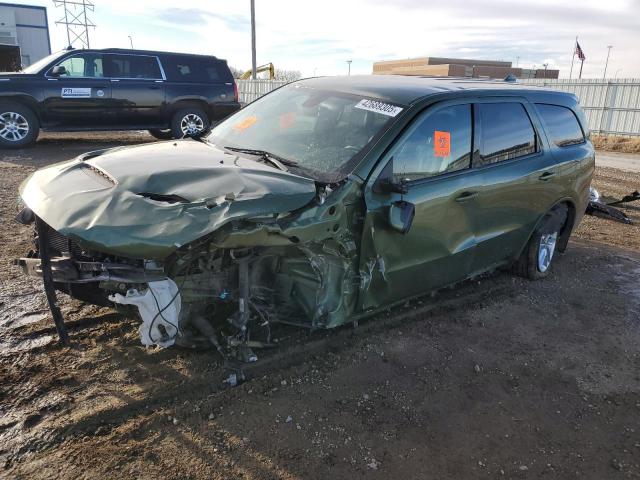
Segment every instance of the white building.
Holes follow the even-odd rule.
[[[46,7],[15,4],[0,2],[0,47],[10,45],[19,46],[22,66],[26,67],[51,53],[47,13]]]

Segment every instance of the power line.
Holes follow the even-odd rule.
[[[73,46],[75,42],[79,43],[81,48],[90,48],[89,37],[89,28],[95,28],[96,26],[88,17],[87,12],[94,12],[94,4],[88,0],[54,0],[54,7],[63,7],[64,11],[64,17],[54,23],[66,26],[68,46]]]

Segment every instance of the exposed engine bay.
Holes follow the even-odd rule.
[[[313,329],[333,327],[344,323],[355,308],[359,284],[357,244],[351,233],[360,231],[363,206],[359,188],[331,190],[328,186],[319,186],[317,196],[309,206],[287,215],[274,215],[234,221],[204,237],[181,247],[164,260],[131,259],[82,248],[81,243],[62,235],[41,221],[36,221],[35,250],[17,262],[29,275],[43,275],[42,237],[45,237],[54,288],[89,303],[136,309],[142,321],[139,330],[142,345],[198,347],[214,348],[229,361],[250,362],[258,360],[254,349],[271,346],[270,326],[274,323],[285,323]],[[17,218],[22,224],[40,220],[26,208]]]

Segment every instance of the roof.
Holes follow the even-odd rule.
[[[536,87],[520,85],[514,82],[447,77],[432,77],[389,75],[362,75],[358,76],[320,77],[298,81],[314,88],[334,90],[366,97],[375,98],[389,102],[404,105],[410,105],[426,97],[449,92],[469,91],[478,92],[487,91],[522,95],[526,93],[549,95],[555,95],[572,98],[573,94]]]
[[[94,48],[84,49],[76,49],[74,48],[70,50],[65,49],[64,52],[66,53],[71,51],[82,52],[116,53],[123,54],[159,55],[180,55],[212,58],[217,59],[214,55],[197,54],[180,52],[173,52],[135,49],[123,48],[110,48],[98,49]]]

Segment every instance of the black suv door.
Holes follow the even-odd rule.
[[[132,127],[151,128],[162,124],[162,111],[165,100],[165,92],[164,77],[157,57],[152,55],[132,54],[118,54],[104,53],[105,76],[109,77],[111,83],[113,112],[116,124],[125,127]]]
[[[111,97],[111,84],[104,76],[103,63],[103,54],[94,52],[83,52],[70,55],[60,60],[56,65],[64,67],[67,73],[57,76],[51,75],[52,67],[45,74],[45,81],[43,87],[43,123],[49,126],[64,129],[84,129],[105,127],[111,124],[112,120],[109,114],[109,104]]]

